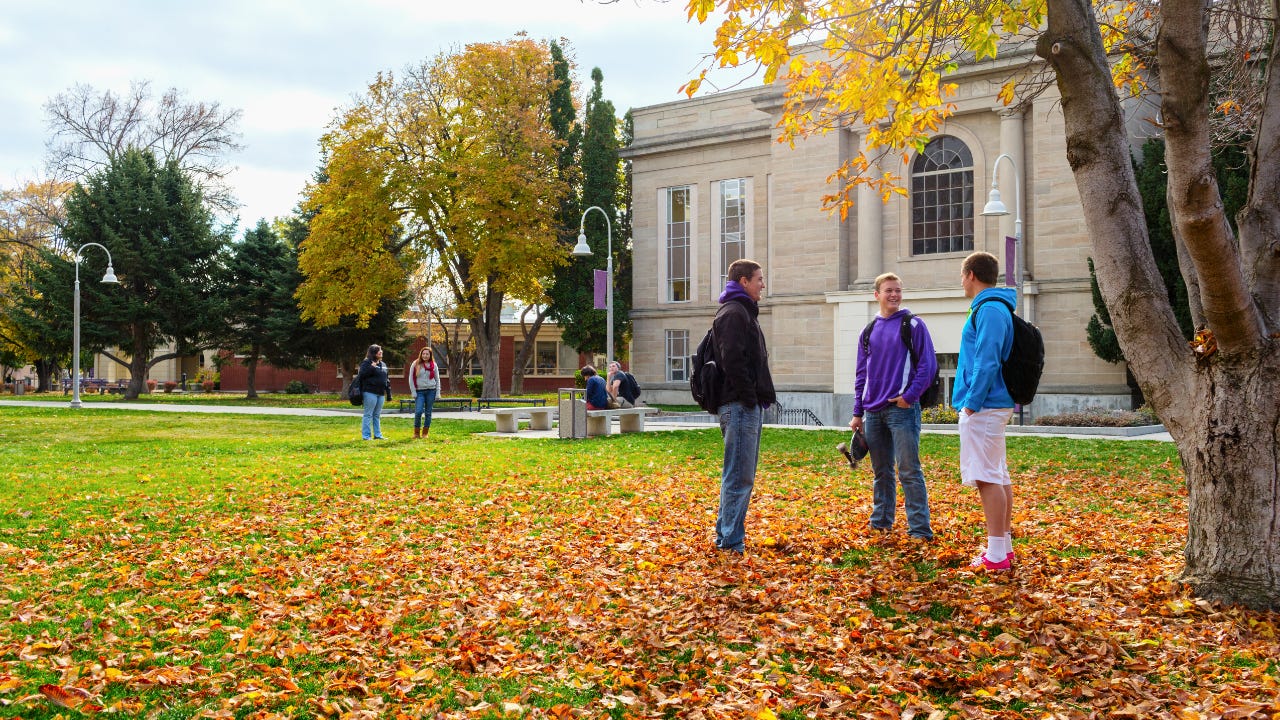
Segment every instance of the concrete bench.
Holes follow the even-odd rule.
[[[644,428],[644,417],[649,414],[656,414],[659,410],[649,407],[638,407],[634,408],[598,410],[587,410],[587,436],[610,435],[612,427],[612,418],[616,416],[619,420],[619,429],[621,433],[642,432]]]
[[[547,402],[545,398],[513,397],[503,397],[499,398],[480,398],[476,400],[478,408],[483,409],[488,409],[497,406],[514,406],[518,407],[531,406],[545,406]]]
[[[500,408],[487,411],[495,415],[497,422],[497,431],[504,433],[518,433],[520,419],[528,417],[530,430],[552,430],[552,418],[557,409],[549,407],[520,407],[518,408]]]

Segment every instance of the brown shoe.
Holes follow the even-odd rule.
[[[419,428],[415,427],[414,432],[414,438],[416,439],[421,437]]]

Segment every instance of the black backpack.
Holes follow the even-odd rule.
[[[935,365],[935,373],[930,383],[919,398],[921,407],[932,407],[940,404],[942,393],[942,383],[939,369]],[[909,352],[913,369],[918,366],[918,359],[912,344],[910,321],[915,316],[908,312],[903,317],[900,328],[900,334],[902,341]],[[873,319],[864,329],[861,335],[860,343],[864,354],[870,355],[870,332],[876,321]]]
[[[1002,362],[1002,377],[1013,401],[1020,405],[1027,405],[1034,399],[1043,370],[1045,354],[1043,339],[1039,329],[1016,314],[1012,305],[1002,298],[994,297],[985,299],[973,307],[974,313],[983,304],[997,300],[1009,310],[1013,324],[1013,332],[1012,345],[1009,357]]]
[[[348,401],[354,406],[359,406],[363,405],[363,394],[358,376],[350,384],[347,390]]]
[[[641,389],[637,381],[632,374],[628,372],[623,372],[624,383],[627,387],[627,393],[624,393],[630,395],[629,399],[633,402],[641,396]]]
[[[695,401],[704,411],[714,414],[718,412],[721,396],[722,374],[716,360],[712,327],[708,330],[691,358],[690,391]]]

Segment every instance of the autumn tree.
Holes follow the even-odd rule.
[[[346,378],[352,378],[371,344],[381,344],[390,351],[385,357],[389,364],[394,361],[394,355],[403,344],[404,324],[401,319],[407,306],[407,294],[381,299],[373,313],[363,320],[355,314],[341,315],[321,328],[314,321],[303,319],[301,305],[297,304],[301,326],[293,351],[304,356],[333,363]],[[277,221],[273,230],[287,245],[296,262],[309,236],[314,211],[299,207],[294,214]],[[300,268],[294,267],[294,302],[305,278]],[[315,183],[327,182],[327,176],[322,171],[317,173]]]
[[[822,0],[781,5],[767,0],[689,0],[689,15],[702,21],[717,10],[723,14],[714,55],[722,64],[760,63],[766,82],[786,82],[781,139],[790,140],[854,123],[865,125],[871,150],[857,154],[835,176],[830,205],[847,209],[850,190],[863,181],[892,193],[898,180],[889,168],[868,177],[875,156],[922,145],[950,111],[946,73],[966,53],[980,61],[1024,40],[1033,43],[1040,65],[1016,68],[999,95],[1011,103],[1023,92],[1034,92],[1040,71],[1060,92],[1068,158],[1079,191],[1100,287],[1122,350],[1148,401],[1160,415],[1179,449],[1188,488],[1189,528],[1183,577],[1200,596],[1260,607],[1280,607],[1280,292],[1280,76],[1277,70],[1279,2],[1170,0],[1092,5],[1084,0],[950,1],[916,5],[868,0]],[[1139,92],[1157,87],[1166,146],[1168,210],[1197,337],[1190,345],[1182,335],[1148,238],[1148,225],[1133,167],[1119,89]],[[1247,130],[1251,176],[1246,200],[1232,231],[1213,166],[1214,140],[1238,136]],[[798,43],[813,38],[824,52],[809,56],[795,50]]]
[[[176,88],[167,89],[158,99],[153,97],[149,81],[132,82],[127,94],[118,94],[110,90],[100,92],[90,85],[77,85],[51,98],[44,107],[52,136],[47,144],[47,161],[54,178],[79,180],[110,165],[131,149],[150,151],[163,163],[174,162],[190,175],[208,203],[219,210],[230,212],[237,206],[226,178],[232,169],[227,163],[227,155],[240,149],[238,124],[243,113],[237,109],[225,109],[217,102],[190,101]]]
[[[62,201],[72,185],[45,180],[41,182],[30,182],[17,189],[0,190],[0,351],[15,364],[34,366],[37,372],[38,387],[43,390],[50,390],[60,367],[60,357],[66,350],[42,323],[20,323],[18,300],[33,293],[31,265],[40,261],[40,251],[66,254],[66,247],[61,232]]]
[[[583,227],[593,254],[590,258],[576,259],[558,271],[551,292],[551,314],[561,326],[564,341],[582,352],[605,352],[607,332],[607,314],[594,308],[593,274],[596,269],[604,269],[611,228],[615,284],[614,305],[616,343],[626,335],[631,298],[629,290],[630,280],[620,286],[618,282],[622,269],[630,267],[628,238],[621,236],[619,222],[621,167],[619,156],[618,120],[613,104],[603,97],[603,74],[599,68],[593,68],[591,76],[593,84],[585,105],[585,120],[582,141],[582,165],[581,208],[600,207],[606,215],[595,212],[572,219],[575,242],[579,223]]]
[[[231,291],[226,302],[222,347],[233,351],[247,369],[247,398],[256,398],[256,373],[259,363],[264,360],[276,368],[298,368],[312,365],[306,336],[310,328],[302,321],[294,295],[301,280],[294,248],[284,241],[265,220],[260,220],[255,227],[245,232],[242,240],[231,245],[226,270]]]
[[[406,70],[403,77],[381,73],[357,102],[339,117],[321,141],[327,155],[328,182],[311,186],[304,206],[317,209],[299,259],[305,278],[298,296],[305,316],[322,328],[349,313],[366,322],[386,298],[405,296],[408,274],[429,252],[439,259],[436,270],[452,295],[457,312],[468,320],[484,376],[484,394],[500,395],[499,360],[502,303],[509,298],[530,303],[544,296],[543,280],[567,254],[556,238],[554,216],[565,187],[556,170],[557,142],[550,121],[548,103],[555,77],[547,46],[519,36],[504,43],[476,43]]]
[[[215,228],[198,188],[174,161],[160,164],[150,152],[129,149],[75,188],[66,202],[65,240],[71,249],[89,242],[100,243],[110,251],[119,284],[105,285],[95,281],[82,282],[82,348],[100,353],[130,370],[131,380],[124,397],[136,399],[151,367],[160,362],[214,347],[224,314],[225,278],[219,261],[227,237]],[[41,249],[41,261],[32,266],[31,292],[20,299],[16,320],[27,327],[43,327],[68,354],[72,345],[72,301],[75,267],[66,255]],[[107,262],[102,252],[86,253],[82,263],[82,279],[102,276]],[[174,350],[157,355],[154,350],[167,344]]]

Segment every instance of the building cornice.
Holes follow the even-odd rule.
[[[627,159],[715,145],[721,145],[739,142],[771,139],[773,130],[771,121],[766,120],[727,126],[722,126],[670,133],[646,140],[635,142],[619,152],[620,157]]]

